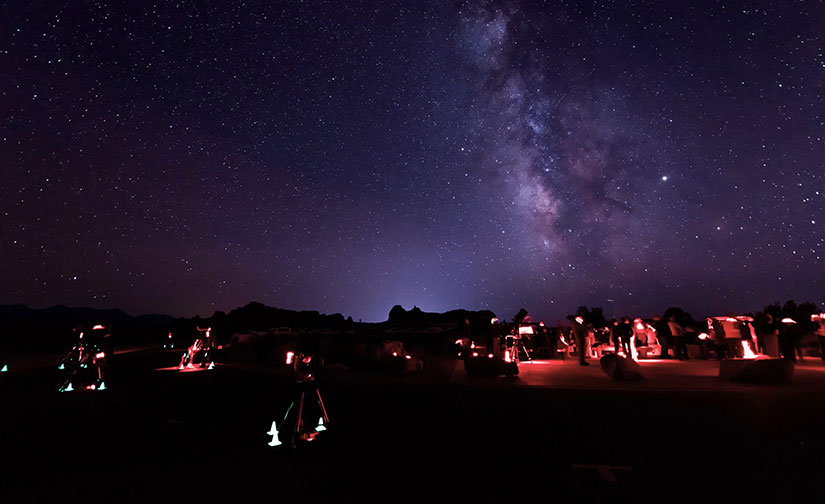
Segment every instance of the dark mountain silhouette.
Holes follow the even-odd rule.
[[[495,314],[488,310],[476,311],[454,310],[443,313],[427,313],[415,307],[409,311],[398,305],[392,308],[387,321],[378,323],[357,323],[339,313],[323,315],[317,311],[296,311],[267,306],[257,301],[228,312],[217,311],[209,317],[177,318],[161,314],[133,316],[119,309],[99,309],[59,305],[41,309],[33,309],[20,304],[0,306],[0,352],[22,354],[66,351],[74,341],[73,328],[104,324],[111,328],[116,347],[159,343],[169,331],[173,332],[179,343],[188,343],[196,332],[196,327],[211,327],[218,338],[225,342],[232,333],[250,331],[265,331],[275,328],[287,327],[302,330],[330,329],[336,332],[351,329],[379,333],[390,327],[420,330],[435,326],[460,328],[466,319],[474,329],[488,327]]]
[[[462,325],[466,319],[469,321],[471,326],[476,327],[489,326],[495,314],[491,310],[471,311],[461,309],[453,310],[444,313],[424,312],[416,306],[407,312],[401,305],[395,305],[390,311],[386,324],[393,327],[403,327],[418,328],[430,326],[447,325]]]
[[[154,314],[132,316],[119,309],[97,309],[85,307],[70,307],[59,305],[41,309],[34,309],[18,304],[13,305],[0,305],[0,344],[4,348],[14,347],[15,351],[26,353],[62,351],[71,346],[74,336],[71,329],[80,326],[87,327],[96,324],[102,324],[110,326],[117,337],[116,345],[140,344],[158,338],[173,325],[174,318],[168,315]]]

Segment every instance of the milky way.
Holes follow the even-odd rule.
[[[750,2],[745,8],[712,2],[577,3],[573,2],[398,2],[315,2],[160,4],[128,2],[0,6],[0,161],[5,179],[0,187],[0,303],[88,305],[178,315],[210,314],[255,300],[285,308],[339,312],[365,320],[383,320],[393,304],[439,311],[457,308],[490,309],[507,318],[523,306],[538,317],[556,320],[582,304],[604,307],[608,315],[651,315],[678,304],[698,316],[750,310],[790,298],[825,303],[822,251],[825,244],[825,3]]]

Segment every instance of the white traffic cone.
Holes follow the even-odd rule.
[[[266,434],[273,436],[272,441],[268,443],[268,446],[274,447],[278,446],[282,444],[278,437],[278,433],[276,421],[272,421],[271,430]]]
[[[326,426],[325,426],[323,417],[319,418],[318,424],[316,427],[316,432],[321,432],[326,430]]]

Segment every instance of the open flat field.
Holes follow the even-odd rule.
[[[523,363],[518,378],[469,379],[460,363],[452,371],[399,378],[335,372],[318,381],[334,425],[322,438],[293,452],[284,447],[269,448],[271,420],[282,415],[291,397],[291,381],[283,373],[222,365],[211,371],[178,372],[172,369],[180,357],[180,351],[145,350],[115,355],[108,391],[57,393],[57,377],[52,365],[0,375],[1,502],[417,502],[449,499],[464,502],[498,502],[527,499],[545,502],[662,502],[821,501],[821,475],[825,453],[825,365],[812,361],[797,366],[794,384],[781,386],[751,386],[724,382],[717,378],[717,361],[643,362],[647,380],[637,383],[615,383],[595,365],[582,369],[572,360]]]

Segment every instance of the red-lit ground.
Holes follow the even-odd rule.
[[[332,421],[331,429],[305,449],[292,453],[283,447],[269,448],[271,422],[283,413],[290,398],[290,384],[280,372],[228,365],[207,372],[187,373],[156,371],[179,363],[180,351],[117,354],[106,392],[55,393],[56,370],[45,368],[0,376],[2,451],[5,466],[0,484],[1,502],[432,502],[497,502],[519,500],[550,502],[819,502],[825,440],[824,365],[814,360],[799,366],[792,385],[760,387],[723,382],[716,377],[717,361],[643,362],[645,382],[621,383],[612,381],[596,365],[581,369],[575,360],[522,364],[519,377],[472,380],[463,375],[462,366],[434,365],[421,374],[405,377],[382,377],[336,371],[319,381]]]

